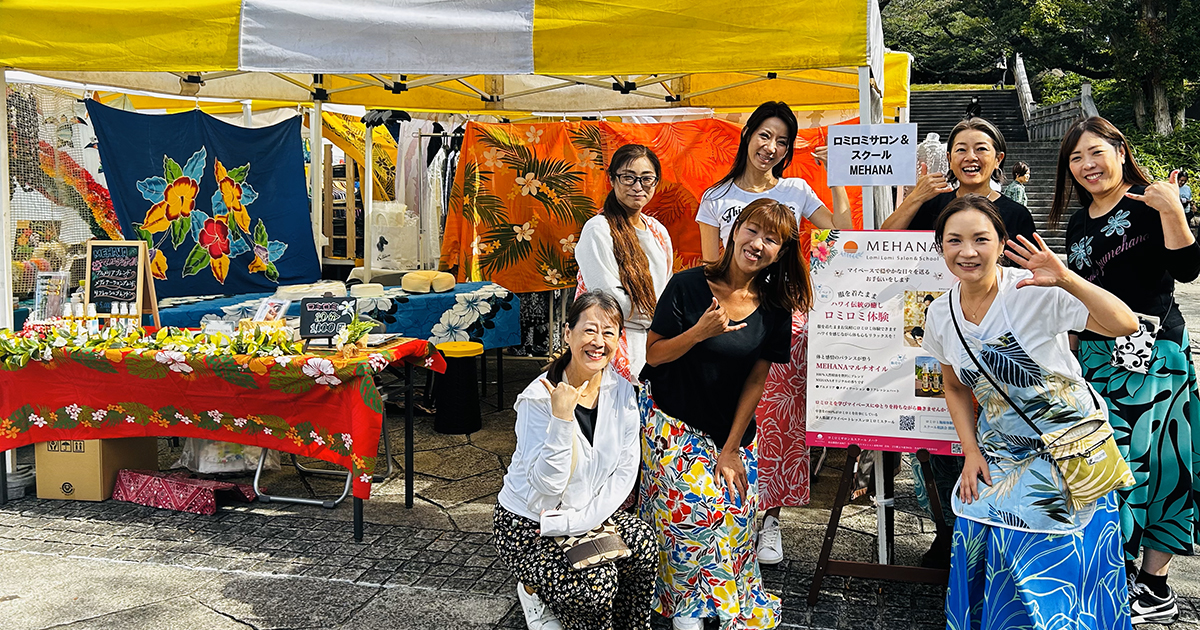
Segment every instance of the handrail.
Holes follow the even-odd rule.
[[[1030,119],[1033,111],[1036,107],[1033,99],[1031,87],[1027,75],[1024,63],[1020,53],[1015,55],[1014,72],[1018,101],[1024,118],[1027,123]]]
[[[1092,94],[1092,86],[1087,81],[1081,85],[1080,95],[1062,102],[1044,106],[1039,106],[1034,103],[1031,87],[1022,58],[1018,53],[1015,60],[1014,69],[1018,98],[1030,141],[1058,141],[1071,125],[1081,118],[1099,115]]]

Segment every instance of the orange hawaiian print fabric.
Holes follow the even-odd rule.
[[[695,217],[703,192],[728,171],[736,154],[741,127],[727,121],[707,119],[674,123],[638,124],[597,121],[523,124],[469,123],[466,127],[463,148],[452,191],[442,245],[441,268],[455,274],[458,281],[490,280],[515,292],[541,291],[574,286],[577,269],[573,251],[584,223],[599,210],[610,188],[605,169],[612,152],[627,143],[643,144],[653,150],[662,163],[662,178],[646,211],[666,226],[674,245],[676,270],[697,265],[700,259],[700,239]],[[832,204],[823,169],[812,159],[812,151],[825,142],[826,128],[800,129],[793,161],[784,176],[805,178],[828,207]],[[856,227],[862,225],[860,191],[852,188],[849,195]],[[805,224],[802,235],[813,226]]]

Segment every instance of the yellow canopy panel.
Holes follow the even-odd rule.
[[[623,0],[618,3],[596,0],[459,0],[440,2],[416,0],[272,0],[3,0],[0,4],[0,67],[53,72],[206,72],[235,70],[302,73],[523,74],[631,74],[771,70],[872,65],[879,75],[883,43],[877,0],[806,0],[802,2],[748,0],[732,5],[726,0]]]

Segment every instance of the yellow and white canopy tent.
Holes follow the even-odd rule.
[[[626,0],[618,4],[572,0],[203,0],[3,0],[0,11],[0,90],[6,68],[117,90],[247,101],[266,106],[303,104],[319,115],[324,104],[504,115],[538,112],[598,112],[613,110],[699,107],[725,111],[749,110],[764,100],[783,100],[797,109],[859,109],[862,121],[882,121],[883,107],[907,107],[909,55],[885,54],[877,0],[746,1],[732,7],[726,0]],[[0,276],[8,285],[11,238],[0,239]],[[7,133],[0,135],[0,176],[7,180]],[[7,195],[0,195],[0,221],[10,226]],[[869,194],[864,196],[864,216],[869,228],[875,219]],[[319,190],[322,168],[311,168],[314,190]],[[313,195],[313,223],[320,221],[319,195]],[[0,327],[11,324],[9,309],[0,309]],[[315,147],[320,145],[321,125],[311,125]]]

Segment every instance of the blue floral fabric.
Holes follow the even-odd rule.
[[[486,349],[509,347],[520,344],[519,298],[501,286],[486,282],[458,283],[452,291],[441,293],[409,294],[398,288],[386,288],[384,297],[358,299],[358,312],[385,323],[388,333],[397,333],[438,343],[446,341],[474,341],[482,343]],[[160,301],[160,318],[163,326],[197,327],[206,315],[235,319],[253,316],[263,298],[270,297],[270,292],[225,297],[213,296],[197,298],[171,298]],[[299,301],[291,303],[288,317],[299,317]]]
[[[1127,630],[1131,628],[1125,566],[1120,550],[1121,533],[1118,515],[1118,501],[1115,491],[1097,502],[1095,511],[1085,528],[1075,533],[1060,535],[1023,532],[1004,527],[995,527],[963,518],[957,519],[954,530],[950,579],[946,602],[947,630]]]

